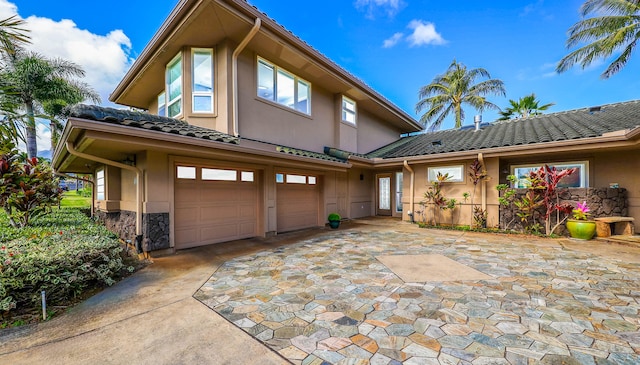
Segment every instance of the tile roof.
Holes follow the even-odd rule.
[[[206,128],[191,125],[181,120],[159,116],[143,112],[132,111],[92,105],[78,104],[68,109],[67,113],[67,117],[86,119],[94,121],[101,122],[156,131],[171,134],[176,134],[184,136],[216,141],[236,144],[240,144],[242,140],[249,140],[274,145],[276,151],[286,154],[317,159],[328,161],[346,163],[345,159],[336,158],[327,154],[319,153],[260,141],[237,137]]]
[[[370,158],[394,158],[478,150],[492,148],[524,145],[599,137],[606,133],[634,128],[640,126],[640,100],[604,105],[600,107],[585,108],[568,111],[484,124],[481,130],[477,131],[471,126],[422,134],[406,137],[366,154]]]
[[[141,112],[90,105],[78,104],[68,109],[67,117],[79,118],[119,125],[138,128],[155,131],[215,141],[238,144],[238,138],[224,133],[209,129],[192,125],[180,120]]]

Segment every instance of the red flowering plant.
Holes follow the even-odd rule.
[[[587,220],[587,219],[590,214],[590,210],[585,200],[581,204],[579,201],[576,205],[576,208],[572,210],[573,215],[574,219],[579,220]]]

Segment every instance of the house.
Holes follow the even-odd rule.
[[[507,175],[543,163],[580,166],[579,186],[604,186],[614,181],[629,189],[629,215],[640,218],[639,144],[640,102],[631,102],[549,115],[414,136],[423,127],[413,118],[352,75],[243,0],[181,0],[110,96],[113,102],[149,112],[140,112],[82,105],[72,108],[60,143],[53,154],[53,166],[58,172],[91,173],[95,178],[95,208],[100,219],[126,239],[135,240],[147,251],[167,251],[324,225],[328,213],[336,212],[346,218],[383,215],[414,219],[430,180],[440,172],[447,172],[454,178],[447,183],[446,195],[463,201],[462,194],[474,188],[466,178],[468,165],[477,159],[482,162],[492,180],[476,187],[475,199],[488,213],[488,225],[498,225],[500,218],[495,183],[504,181]],[[470,202],[465,202],[458,219],[463,222],[470,219]]]

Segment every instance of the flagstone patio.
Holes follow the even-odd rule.
[[[375,229],[357,225],[337,231],[328,231],[294,244],[232,259],[223,264],[193,296],[294,364],[561,364],[640,364],[640,261],[598,256],[592,252],[568,249],[577,243],[517,236],[425,230],[401,230],[397,224]]]

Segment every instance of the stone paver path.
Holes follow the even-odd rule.
[[[195,295],[196,298],[295,364],[315,365],[328,364],[640,364],[640,264],[597,257],[592,254],[565,250],[555,241],[525,242],[529,238],[475,234],[439,234],[424,230],[417,232],[396,232],[392,229],[376,231],[353,229],[329,232],[296,244],[230,260],[220,267]],[[419,255],[439,254],[490,276],[483,280],[428,282],[404,282],[375,257],[385,255]]]

